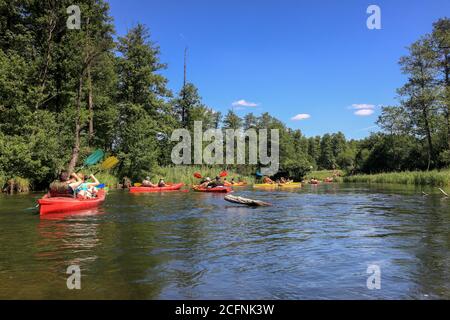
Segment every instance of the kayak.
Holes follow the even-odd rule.
[[[256,184],[252,185],[256,188],[260,188],[258,187],[265,188],[279,188],[296,187],[301,187],[301,183],[299,182],[290,182],[292,183],[280,184]]]
[[[245,182],[238,182],[233,184],[228,182],[225,182],[224,184],[225,186],[234,187],[246,186],[248,184]]]
[[[130,187],[129,189],[130,193],[140,193],[155,192],[174,191],[178,190],[185,184],[181,183],[176,183],[178,184],[167,185],[164,187],[142,187],[144,186],[136,187]]]
[[[38,201],[39,205],[39,209],[40,215],[44,215],[54,213],[59,213],[71,211],[76,211],[83,210],[96,207],[100,205],[104,202],[106,196],[106,192],[102,189],[97,193],[97,198],[87,199],[79,199],[71,197],[51,197],[49,193],[45,195],[40,199]]]
[[[193,187],[192,187],[194,191],[201,192],[221,193],[227,193],[232,192],[232,191],[231,187],[224,186],[220,186],[211,188],[206,188],[194,185]]]

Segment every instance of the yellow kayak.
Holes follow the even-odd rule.
[[[254,184],[253,186],[256,188],[279,188],[296,187],[301,187],[302,184],[299,182],[290,182],[292,183],[278,184]]]

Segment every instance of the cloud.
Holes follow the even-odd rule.
[[[354,109],[360,110],[363,109],[374,109],[375,107],[375,105],[369,104],[352,104],[351,108]]]
[[[311,118],[311,115],[309,114],[298,114],[290,119],[293,121],[299,121]]]
[[[232,103],[232,106],[235,107],[257,107],[259,104],[253,102],[249,102],[243,99],[236,101]]]
[[[356,110],[354,113],[354,115],[361,116],[369,116],[373,114],[375,110],[376,106],[377,105],[370,104],[366,104],[362,103],[364,104],[353,104],[348,108],[351,109]]]
[[[374,110],[372,109],[360,109],[354,112],[354,114],[358,116],[369,116],[373,114],[374,112]]]

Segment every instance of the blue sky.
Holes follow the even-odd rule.
[[[188,80],[197,86],[205,104],[223,113],[229,110],[234,102],[250,106],[235,108],[238,114],[269,112],[291,128],[300,129],[308,136],[341,131],[349,138],[363,138],[373,130],[381,105],[397,104],[396,91],[406,80],[398,65],[399,58],[407,52],[406,47],[432,29],[432,23],[439,18],[450,15],[450,0],[388,0],[384,1],[342,0],[311,1],[289,0],[230,0],[226,1],[210,0],[110,0],[111,11],[118,35],[122,35],[139,22],[147,25],[151,31],[152,39],[160,45],[162,62],[168,63],[168,69],[162,73],[169,79],[169,87],[175,92],[179,92],[183,79],[183,51],[185,46],[189,46],[188,61]],[[366,25],[367,15],[366,10],[371,3],[381,7],[381,30],[369,30]],[[299,114],[308,114],[311,118],[295,121],[290,119]]]

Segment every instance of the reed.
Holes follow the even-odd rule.
[[[376,183],[397,184],[418,185],[441,186],[450,186],[450,169],[446,169],[448,170],[418,171],[394,172],[390,173],[368,174],[346,176],[343,179],[344,182],[362,183]]]
[[[100,183],[104,184],[111,189],[117,188],[117,187],[119,183],[119,179],[115,176],[107,172],[101,172],[96,175],[96,177],[99,181]]]

